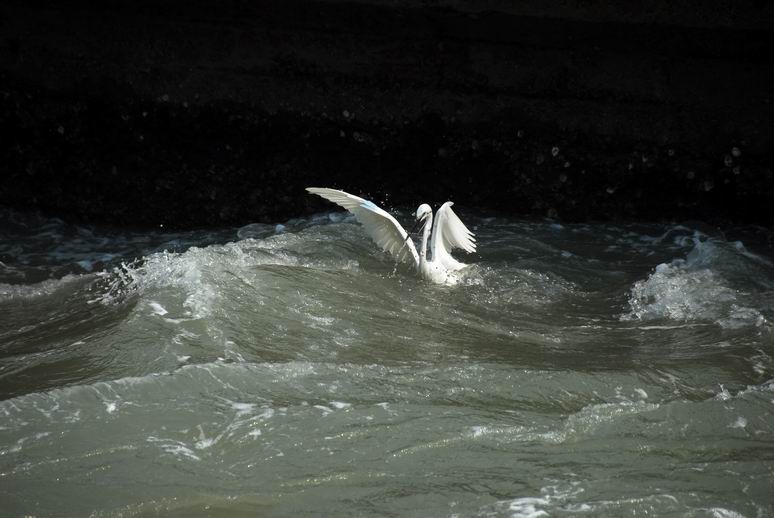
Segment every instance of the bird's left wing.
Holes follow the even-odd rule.
[[[437,212],[431,240],[431,247],[434,261],[440,261],[447,269],[456,270],[463,268],[464,264],[457,261],[451,256],[451,250],[456,247],[470,253],[477,251],[474,235],[464,224],[451,208],[454,202],[445,202]]]
[[[403,262],[407,262],[416,266],[419,264],[419,257],[413,242],[400,224],[388,213],[372,202],[340,190],[324,188],[309,187],[305,189],[311,193],[316,194],[344,208],[353,214],[376,244]]]

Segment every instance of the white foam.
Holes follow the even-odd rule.
[[[262,413],[256,416],[258,420],[264,420],[271,419],[275,414],[275,410],[271,408],[266,408]]]
[[[236,235],[241,239],[260,239],[268,237],[274,233],[275,227],[271,225],[258,223],[253,223],[239,228]]]
[[[322,411],[323,412],[323,416],[325,416],[333,412],[334,411],[330,408],[323,405],[315,405],[312,407]]]
[[[722,327],[729,329],[737,329],[752,325],[756,327],[762,327],[767,324],[767,319],[756,309],[740,306],[736,304],[732,304],[729,310],[727,317],[719,319],[718,322]]]
[[[721,384],[720,386],[720,390],[714,397],[714,399],[721,401],[725,401],[731,399],[732,396],[728,390]]]
[[[199,450],[206,449],[217,443],[223,437],[223,433],[213,437],[206,437],[202,426],[198,425],[197,427],[200,433],[199,438],[194,444],[195,448]]]
[[[246,414],[252,413],[257,405],[250,403],[231,402],[231,408],[237,411],[237,416],[240,416]]]
[[[165,453],[168,453],[179,458],[186,458],[192,460],[199,461],[202,459],[197,455],[188,446],[181,442],[170,439],[164,439],[153,436],[149,436],[146,441],[159,445]]]
[[[161,316],[166,315],[168,312],[162,305],[155,301],[151,301],[147,304],[152,308],[153,314]]]
[[[563,439],[580,434],[587,434],[591,433],[601,426],[615,421],[620,418],[632,415],[654,411],[659,408],[658,404],[641,401],[634,401],[624,400],[624,401],[613,403],[604,403],[588,405],[576,413],[569,416],[566,423]]]
[[[762,326],[768,323],[759,310],[746,306],[746,302],[739,297],[750,289],[740,290],[732,279],[742,282],[748,282],[750,269],[767,265],[765,260],[749,252],[740,244],[711,239],[703,240],[697,233],[688,241],[694,245],[685,259],[679,258],[667,263],[660,263],[646,279],[635,282],[631,289],[628,302],[630,310],[620,318],[626,320],[670,319],[679,321],[710,320],[726,328],[737,328],[747,326]]]
[[[506,502],[500,502],[496,507],[503,508],[502,504],[506,503],[505,510],[513,518],[538,518],[554,515],[557,509],[561,510],[563,515],[568,511],[578,511],[584,508],[591,510],[586,504],[576,504],[571,501],[585,491],[578,481],[572,480],[568,482],[557,482],[540,489],[540,496],[532,496],[518,497]]]
[[[99,300],[106,302],[111,302],[133,293],[139,293],[152,288],[179,288],[187,291],[187,296],[183,304],[193,318],[202,318],[208,315],[216,301],[217,293],[215,286],[205,281],[205,273],[212,260],[203,249],[193,247],[183,254],[164,252],[148,255],[142,264],[124,264],[113,270],[113,277],[107,293]],[[151,302],[151,308],[157,309]],[[162,316],[164,313],[156,312]]]
[[[483,426],[474,426],[472,427],[471,428],[471,434],[473,438],[478,438],[484,436],[488,431],[487,427]]]
[[[766,352],[761,349],[758,349],[758,354],[753,355],[748,359],[752,364],[752,368],[756,375],[761,376],[765,375],[768,371],[774,367],[774,362],[772,362],[772,358]]]
[[[90,278],[94,278],[93,275],[89,277],[81,275],[66,275],[59,279],[50,279],[34,284],[29,285],[0,283],[0,302],[17,299],[30,299],[50,295],[70,284]]]
[[[260,240],[246,239],[238,242],[201,248],[194,246],[181,254],[165,251],[151,254],[138,261],[122,264],[111,271],[97,274],[105,281],[106,289],[94,302],[111,303],[124,301],[126,297],[137,294],[141,295],[152,290],[171,288],[183,291],[184,297],[183,306],[186,310],[182,316],[194,319],[201,319],[210,316],[220,305],[228,285],[236,279],[244,285],[256,287],[256,266],[275,265],[324,269],[358,269],[357,261],[325,258],[313,260],[306,250],[314,236],[285,233]],[[152,300],[147,303],[155,314],[163,316],[169,312],[159,302]],[[181,323],[186,319],[168,319],[173,323]],[[325,325],[331,323],[324,317],[319,321]]]
[[[735,511],[719,507],[718,507],[708,509],[712,514],[713,518],[745,518],[744,515]]]
[[[718,316],[718,304],[735,301],[736,297],[733,290],[723,285],[723,280],[710,270],[688,271],[679,264],[659,264],[647,280],[636,282],[632,288],[629,303],[631,310],[623,319],[637,319],[666,318],[674,320],[688,320],[696,318],[709,318]]]
[[[538,509],[539,506],[545,506],[549,504],[549,498],[527,497],[524,498],[517,498],[510,502],[509,509],[513,518],[538,518],[550,515],[542,509]]]

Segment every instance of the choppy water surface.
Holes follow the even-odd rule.
[[[756,228],[718,230],[697,225],[572,225],[474,217],[459,211],[478,236],[479,251],[461,286],[443,287],[427,285],[378,251],[353,220],[335,212],[278,226],[256,225],[214,232],[136,233],[73,226],[54,220],[3,211],[0,235],[0,492],[3,516],[318,516],[624,516],[757,517],[774,515],[774,273],[771,234]]]

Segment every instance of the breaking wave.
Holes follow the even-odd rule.
[[[679,258],[666,263],[658,264],[648,278],[637,282],[632,286],[628,303],[630,311],[622,316],[622,320],[640,320],[667,319],[681,321],[705,320],[715,322],[726,328],[734,328],[742,326],[769,326],[769,321],[755,304],[761,294],[765,294],[774,288],[771,280],[774,273],[774,267],[768,259],[749,252],[740,241],[730,242],[708,237],[697,232],[691,238],[692,247],[685,258]]]

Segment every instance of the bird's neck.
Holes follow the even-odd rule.
[[[422,241],[420,251],[420,264],[423,264],[427,262],[427,245],[428,239],[432,230],[433,218],[432,214],[429,214],[427,223],[424,225],[423,232]]]

